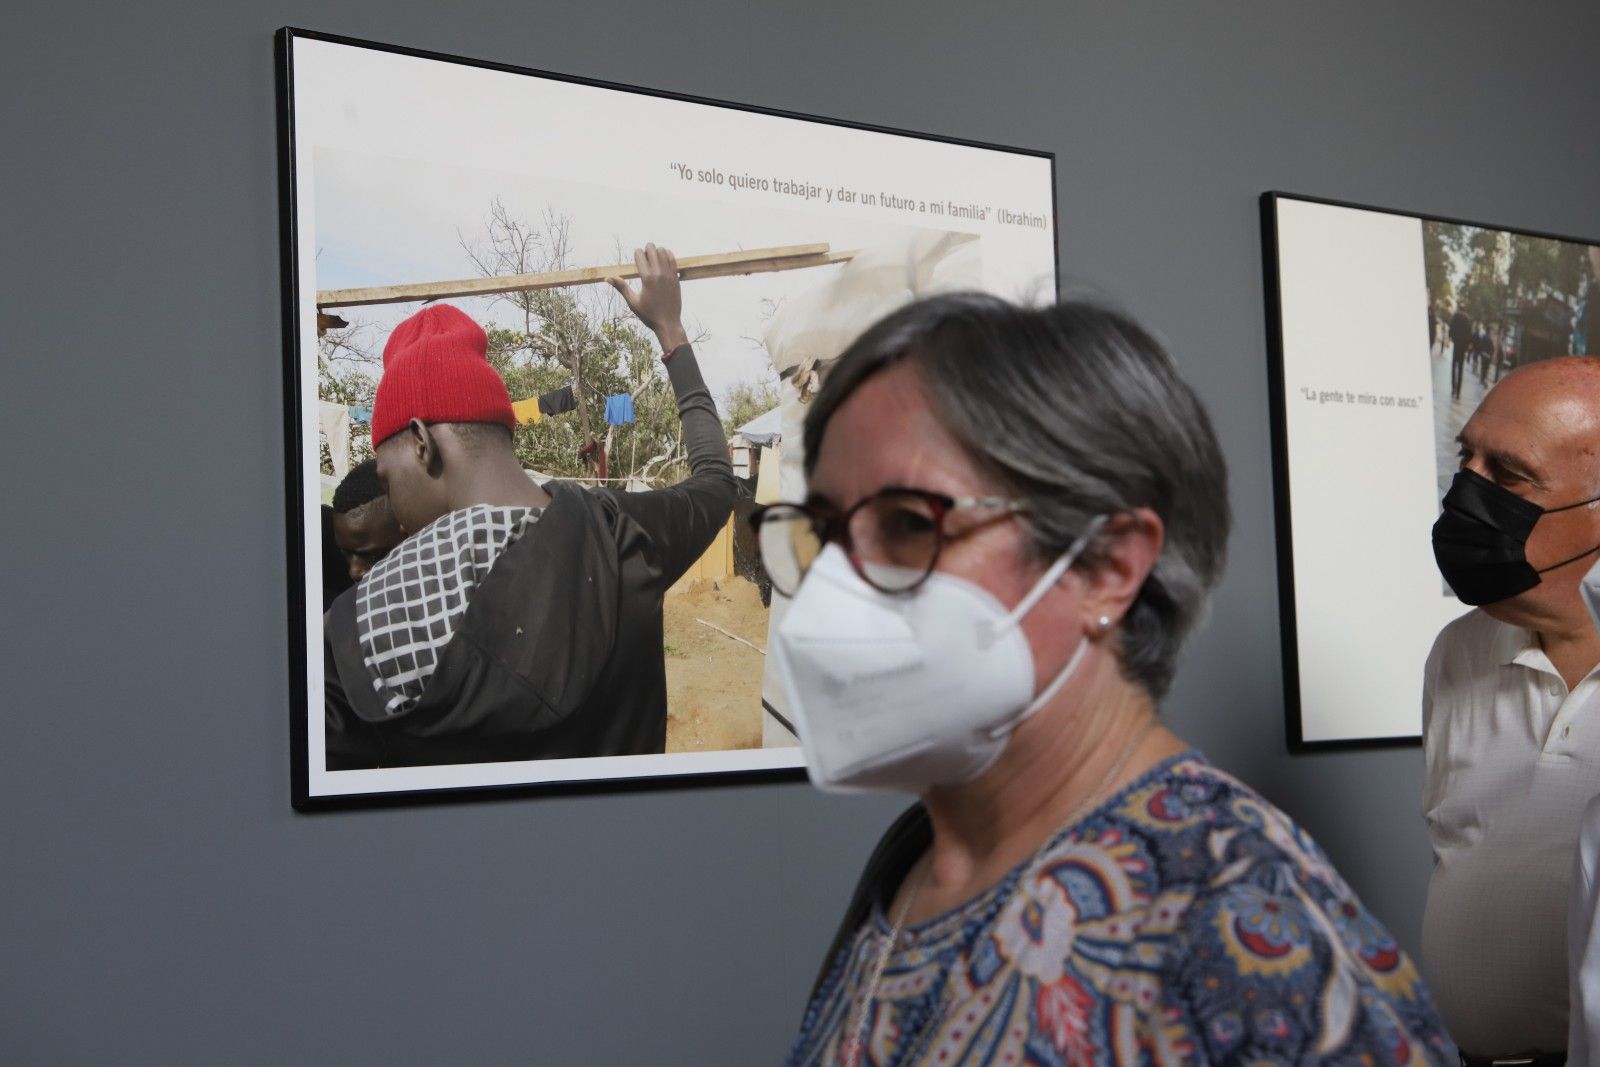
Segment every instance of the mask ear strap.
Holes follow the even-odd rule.
[[[1562,512],[1592,504],[1600,500],[1600,495],[1589,499],[1565,506],[1554,508],[1543,509],[1543,514],[1550,514]]]
[[[1099,515],[1091,519],[1084,530],[1061,557],[1045,573],[1032,589],[1006,618],[1003,625],[1007,629],[1017,624],[1060,579],[1075,561],[1089,542],[1108,521],[1109,515]]]
[[[1597,546],[1570,558],[1542,569],[1538,569],[1535,573],[1539,574],[1543,574],[1553,570],[1558,569],[1592,554],[1600,550],[1600,545]]]
[[[1009,734],[1046,704],[1075,673],[1090,644],[1087,635],[1084,635],[1067,663],[1052,681],[1015,717],[990,731],[988,736],[992,740],[997,740]]]
[[[1063,555],[1046,573],[1006,620],[1007,629],[1015,625],[1060,578],[1109,519],[1109,515],[1099,515],[1092,519],[1084,530]],[[1088,650],[1090,643],[1088,636],[1083,634],[1068,661],[1055,677],[1019,714],[989,731],[988,736],[992,741],[1007,735],[1046,704],[1075,672]]]

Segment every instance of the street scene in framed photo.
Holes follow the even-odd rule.
[[[975,288],[1022,300],[1052,298],[1056,283],[1052,156],[881,130],[519,71],[289,30],[281,34],[291,527],[291,614],[295,624],[294,801],[307,808],[372,796],[690,775],[794,771],[802,765],[795,726],[765,650],[785,602],[764,577],[748,515],[760,505],[805,498],[801,424],[828,366],[866,326],[908,300],[935,292]]]
[[[1421,665],[1441,627],[1469,610],[1439,577],[1430,534],[1460,463],[1459,433],[1490,387],[1517,367],[1562,355],[1600,356],[1600,245],[1570,238],[1283,194],[1263,197],[1274,384],[1273,398],[1280,564],[1280,621],[1283,628],[1288,736],[1292,746],[1412,742],[1421,738]]]

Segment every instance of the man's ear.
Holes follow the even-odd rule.
[[[438,477],[442,471],[443,464],[438,441],[433,428],[418,418],[412,418],[406,426],[407,443],[419,465],[432,477]]]

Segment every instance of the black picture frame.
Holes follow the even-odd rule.
[[[320,720],[319,701],[310,691],[309,657],[316,652],[308,612],[309,571],[314,565],[305,548],[312,501],[303,475],[307,384],[302,229],[295,52],[297,43],[316,42],[416,60],[508,74],[602,91],[684,103],[714,109],[998,153],[1043,161],[1048,169],[1050,270],[1053,284],[1059,283],[1055,153],[913,131],[684,94],[285,26],[275,34],[284,364],[283,389],[286,507],[286,552],[289,576],[290,798],[294,810],[305,812],[426,802],[493,799],[590,792],[802,780],[805,774],[797,754],[791,766],[756,770],[722,769],[542,780],[482,782],[328,792],[316,788],[310,739]],[[763,698],[768,713],[787,727],[789,722]]]
[[[1302,633],[1297,606],[1297,567],[1294,548],[1296,533],[1291,485],[1289,426],[1291,404],[1287,382],[1279,208],[1285,201],[1415,220],[1420,224],[1441,224],[1585,246],[1600,246],[1600,240],[1540,230],[1270,189],[1259,196],[1262,248],[1277,576],[1286,742],[1290,753],[1418,747],[1422,741],[1420,730],[1389,735],[1324,738],[1306,735],[1302,682]],[[1423,658],[1419,655],[1414,664],[1419,690],[1423,671]],[[1418,310],[1426,308],[1428,297],[1424,288]]]

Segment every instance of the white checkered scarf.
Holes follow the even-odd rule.
[[[357,590],[356,617],[359,642],[374,687],[390,716],[409,710],[421,696],[472,595],[507,547],[538,520],[540,508],[475,505],[445,514],[404,541],[364,576]]]

